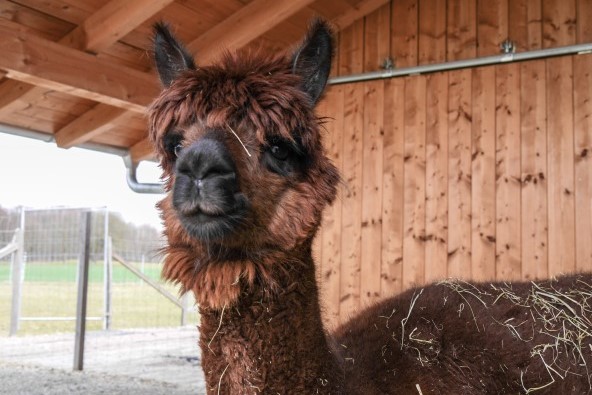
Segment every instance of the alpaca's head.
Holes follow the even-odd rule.
[[[187,288],[192,288],[200,273],[219,269],[223,262],[227,271],[251,278],[260,274],[255,268],[231,268],[231,261],[251,260],[260,265],[258,255],[289,251],[308,245],[319,224],[323,208],[334,199],[339,175],[322,148],[320,125],[314,109],[324,90],[330,69],[333,41],[330,30],[324,22],[316,21],[302,44],[291,56],[268,57],[245,52],[225,55],[218,64],[200,67],[164,25],[157,25],[155,37],[155,59],[163,90],[150,109],[150,135],[162,168],[168,194],[160,204],[169,245],[164,274],[170,279],[181,282]]]

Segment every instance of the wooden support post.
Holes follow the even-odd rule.
[[[91,211],[86,211],[81,214],[82,218],[81,225],[81,253],[79,262],[78,291],[75,338],[74,361],[73,371],[82,371],[83,369],[86,320],[88,280],[88,274],[90,251],[91,221]]]

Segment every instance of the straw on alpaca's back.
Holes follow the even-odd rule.
[[[592,392],[590,377],[592,373],[592,308],[589,303],[592,296],[592,274],[561,277],[553,281],[509,283],[473,283],[449,280],[419,288],[415,288],[367,309],[337,330],[334,335],[339,346],[348,381],[346,393],[359,394],[411,393],[436,394],[510,394],[534,392],[544,394],[583,394]]]

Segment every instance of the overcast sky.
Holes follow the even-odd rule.
[[[60,206],[91,207],[107,207],[112,211],[120,213],[126,221],[138,224],[149,224],[161,229],[160,219],[154,206],[164,196],[156,195],[139,194],[130,190],[125,181],[125,167],[122,159],[118,156],[78,148],[62,149],[51,143],[0,133],[0,207],[15,207],[23,205],[28,207],[41,208]],[[154,164],[142,164],[138,172],[138,180],[145,182],[157,182],[161,170]]]

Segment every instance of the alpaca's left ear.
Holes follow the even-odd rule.
[[[160,79],[164,87],[168,87],[177,76],[183,71],[189,69],[196,69],[194,59],[185,48],[172,34],[166,24],[158,22],[154,26],[154,56],[156,65]]]
[[[314,104],[318,102],[324,90],[330,72],[333,53],[333,35],[329,26],[326,22],[319,19],[313,22],[303,43],[293,56],[292,61],[292,71],[302,77],[302,88],[309,96]]]

